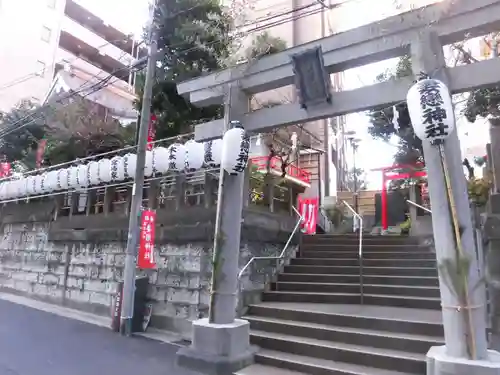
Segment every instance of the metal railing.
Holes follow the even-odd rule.
[[[410,200],[406,200],[406,202],[410,204],[427,212],[432,214],[432,211],[429,209]]]
[[[363,219],[361,215],[359,215],[349,203],[344,200],[342,202],[351,212],[356,219],[359,220],[359,246],[358,250],[359,266],[360,288],[360,301],[362,305],[364,302],[364,292],[363,269]]]
[[[279,256],[260,256],[252,257],[240,271],[237,278],[238,286],[238,290],[241,299],[241,279],[245,272],[255,261],[264,260],[276,260],[276,272],[278,272],[280,267],[280,262],[285,256],[287,250],[293,238],[300,226],[304,219],[304,216],[300,214],[298,210],[294,207],[292,207],[294,211],[298,216],[298,220],[292,232],[284,246]]]

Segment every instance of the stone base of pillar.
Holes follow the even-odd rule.
[[[471,360],[451,357],[447,356],[445,346],[440,346],[438,347],[432,347],[427,354],[427,375],[473,375],[500,375],[500,353],[495,351],[489,351],[489,358],[485,360]]]
[[[249,340],[249,323],[244,320],[236,319],[232,324],[210,324],[207,319],[201,319],[193,322],[193,333],[191,346],[185,348],[181,348],[177,353],[177,365],[192,370],[209,375],[232,375],[237,371],[252,364],[254,359],[256,348],[251,346]]]

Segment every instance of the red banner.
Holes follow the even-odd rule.
[[[0,178],[7,177],[11,175],[11,164],[8,162],[3,162],[1,163],[0,164]]]
[[[138,267],[144,269],[148,269],[155,268],[156,265],[154,259],[155,230],[156,212],[149,210],[142,210],[141,222],[140,239],[137,263]]]
[[[47,140],[43,139],[39,141],[36,156],[36,168],[40,168],[42,164],[45,150],[47,144]]]
[[[147,150],[151,151],[153,148],[153,142],[155,141],[156,129],[156,123],[157,119],[156,115],[152,114],[150,118],[149,126],[148,131],[147,146]]]
[[[303,219],[301,226],[304,233],[312,235],[316,233],[316,228],[317,220],[319,205],[319,198],[303,198],[299,196],[298,201],[299,213],[302,215]]]

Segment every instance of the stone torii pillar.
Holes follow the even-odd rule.
[[[214,245],[220,247],[220,255],[214,261],[214,266],[212,270],[215,274],[216,285],[213,292],[214,303],[212,307],[212,320],[205,318],[193,322],[192,344],[188,347],[180,349],[177,354],[177,365],[211,375],[230,375],[253,362],[254,349],[250,346],[249,337],[249,322],[237,318],[236,311],[238,295],[238,284],[240,241],[245,173],[230,175],[221,168],[218,197],[216,227],[221,231],[216,230]],[[230,121],[241,120],[244,114],[248,112],[249,102],[248,96],[236,86],[237,82],[229,83],[228,92],[225,97],[225,130],[228,131]]]
[[[445,339],[445,346],[431,348],[427,355],[428,366],[426,375],[439,375],[452,374],[459,375],[500,374],[500,353],[488,352],[487,347],[484,291],[486,287],[478,277],[473,229],[466,182],[463,171],[460,145],[456,128],[444,143],[444,150],[459,222],[463,230],[461,239],[464,251],[471,261],[467,287],[469,292],[470,304],[468,308],[472,317],[473,333],[476,349],[476,358],[470,360],[467,347],[467,326],[460,300],[454,291],[445,270],[439,269],[439,278]],[[423,148],[428,176],[435,247],[438,264],[444,259],[455,259],[455,242],[449,210],[443,170],[441,166],[441,156],[438,148],[424,141]],[[437,35],[430,30],[426,30],[417,35],[411,46],[413,71],[415,75],[423,72],[434,78],[439,79],[449,87],[450,82],[445,72],[445,61],[442,45]]]

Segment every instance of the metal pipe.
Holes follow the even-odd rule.
[[[363,259],[363,220],[362,216],[357,213],[349,204],[349,203],[344,200],[342,201],[346,206],[359,221],[360,224],[359,229],[359,246],[358,250],[359,266],[360,289],[360,301],[362,305],[364,302],[364,290]]]

